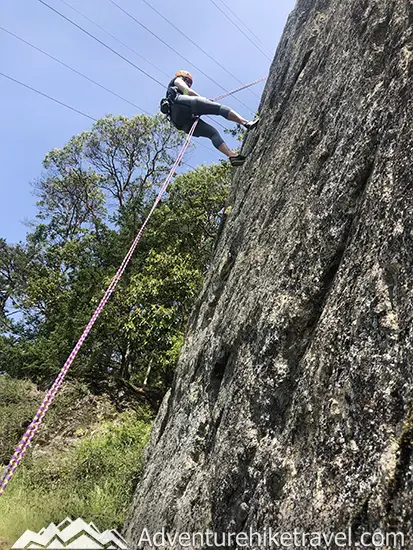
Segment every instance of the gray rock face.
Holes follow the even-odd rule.
[[[193,313],[173,388],[163,403],[152,436],[147,463],[127,525],[127,534],[134,550],[142,530],[180,532],[211,529],[217,532],[259,530],[269,526],[281,531],[338,531],[351,527],[355,538],[364,530],[399,530],[413,537],[413,404],[412,290],[413,280],[413,5],[407,0],[299,0],[280,43],[260,106],[262,125],[248,135],[245,146],[250,158],[234,175],[231,202],[233,206],[218,242],[209,277]]]

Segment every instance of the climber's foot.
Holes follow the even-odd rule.
[[[261,119],[257,118],[253,120],[246,123],[245,126],[245,127],[248,131],[254,129],[258,124],[260,120]]]
[[[229,159],[232,166],[240,166],[245,163],[246,158],[244,155],[238,154],[237,156],[231,157]]]

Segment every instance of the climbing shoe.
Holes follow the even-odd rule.
[[[229,159],[232,166],[240,166],[245,163],[246,158],[244,155],[238,154],[238,155],[234,157],[230,157],[230,159]]]
[[[245,129],[246,127],[247,131],[254,129],[258,124],[260,119],[258,118],[257,118],[253,120],[248,122],[245,125]]]

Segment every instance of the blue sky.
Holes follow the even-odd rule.
[[[102,40],[165,85],[178,69],[190,70],[194,77],[194,90],[209,98],[225,93],[198,70],[200,69],[229,91],[240,84],[186,39],[187,35],[241,81],[247,83],[267,74],[271,62],[215,7],[214,2],[230,15],[224,4],[236,12],[238,16],[266,45],[258,44],[272,58],[288,16],[294,6],[294,0],[223,0],[183,0],[179,1],[147,0],[182,32],[174,29],[141,0],[116,0],[116,2],[190,61],[191,65],[155,38],[107,0],[64,0],[103,27],[157,67],[152,66],[87,21],[60,0],[44,0],[50,5]],[[42,173],[42,161],[46,153],[53,148],[63,146],[71,136],[91,127],[92,121],[26,89],[0,76],[0,109],[1,123],[0,146],[0,236],[13,243],[24,239],[27,229],[23,222],[35,218],[36,207],[31,185]],[[164,91],[160,86],[86,35],[36,0],[2,0],[0,7],[0,25],[71,66],[149,112],[155,114]],[[0,71],[96,118],[109,113],[132,116],[138,112],[134,107],[91,83],[0,30]],[[188,161],[193,165],[216,160],[221,156],[214,151],[197,145]],[[253,93],[245,90],[236,96],[254,111],[257,107],[263,88],[261,83],[253,88]],[[248,119],[252,113],[232,97],[224,102]],[[232,136],[225,136],[229,145],[235,146]],[[230,126],[223,118],[220,122]],[[235,19],[248,35],[247,30]]]

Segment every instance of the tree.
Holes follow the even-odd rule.
[[[109,116],[97,122],[91,130],[74,137],[61,149],[53,149],[44,160],[45,173],[35,185],[39,214],[25,243],[14,246],[0,241],[0,277],[1,289],[0,368],[15,376],[26,377],[48,385],[60,368],[90,317],[150,208],[154,197],[172,164],[182,139],[181,135],[162,118],[139,115],[131,119]],[[210,257],[229,183],[229,168],[226,163],[209,167],[203,166],[176,178],[154,215],[145,235],[118,288],[82,349],[70,375],[83,380],[96,389],[113,378],[123,378],[140,385],[156,385],[165,388],[169,385],[183,339],[183,333],[192,304],[200,288]]]

